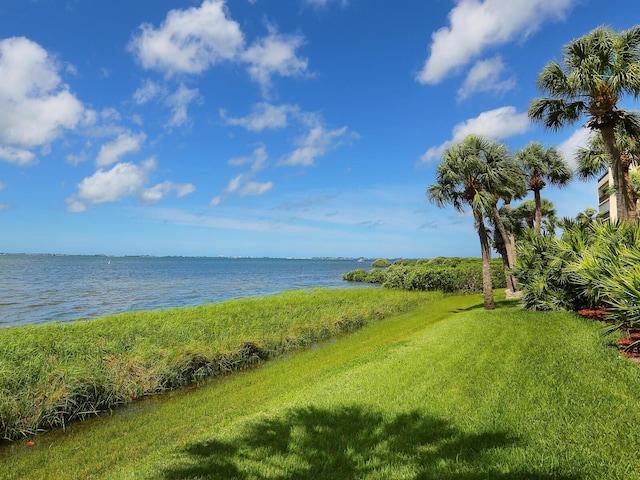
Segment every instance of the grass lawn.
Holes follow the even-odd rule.
[[[258,368],[211,381],[202,386],[135,403],[111,416],[69,426],[66,431],[37,436],[33,448],[21,441],[0,448],[0,478],[15,479],[311,479],[640,479],[640,367],[619,357],[610,338],[600,338],[601,325],[569,314],[524,312],[513,303],[502,302],[496,311],[484,312],[480,296],[442,297],[408,314],[369,324],[364,329],[267,363]]]

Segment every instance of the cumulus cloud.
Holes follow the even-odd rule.
[[[580,128],[574,132],[571,136],[557,146],[557,150],[573,169],[577,168],[576,154],[579,148],[584,148],[588,147],[588,143],[593,133],[590,129],[584,128]]]
[[[163,72],[168,78],[178,74],[199,74],[222,62],[231,62],[246,65],[251,78],[261,86],[265,95],[271,86],[273,76],[278,75],[286,77],[306,75],[308,61],[298,56],[297,49],[304,44],[304,38],[300,35],[281,35],[273,25],[267,25],[268,33],[265,37],[258,38],[247,49],[244,35],[238,23],[231,19],[224,0],[204,0],[200,7],[193,7],[183,10],[171,10],[158,29],[149,24],[143,24],[128,46],[143,68]],[[133,95],[136,102],[143,103],[160,94],[157,84],[147,82]]]
[[[420,162],[427,163],[440,158],[447,147],[453,143],[460,141],[470,134],[476,134],[481,135],[495,139],[502,139],[521,134],[526,132],[531,129],[531,124],[526,112],[520,113],[512,106],[507,106],[484,112],[477,117],[469,119],[454,126],[451,139],[438,146],[432,147],[425,152],[421,157]]]
[[[224,202],[230,195],[234,194],[241,197],[256,196],[262,195],[272,190],[274,186],[273,182],[255,182],[254,177],[265,168],[267,164],[268,156],[265,145],[261,145],[254,150],[251,156],[230,159],[227,164],[238,167],[250,165],[249,170],[232,178],[223,192],[210,201],[210,206],[217,206]]]
[[[148,189],[145,189],[141,192],[140,197],[143,202],[152,204],[161,201],[174,191],[176,195],[179,199],[180,198],[195,192],[196,188],[193,184],[186,184],[176,183],[169,181],[165,181]]]
[[[296,50],[304,44],[304,38],[299,35],[285,35],[278,33],[274,27],[269,26],[269,35],[258,40],[242,54],[242,58],[249,63],[248,71],[252,78],[259,83],[265,94],[271,86],[271,77],[275,74],[286,77],[302,76],[307,72],[308,60],[297,56]]]
[[[430,54],[416,79],[422,84],[437,84],[453,71],[463,67],[489,47],[506,43],[518,39],[526,38],[541,27],[545,21],[563,19],[569,9],[575,4],[577,0],[458,0],[456,6],[449,12],[449,27],[444,27],[433,33]]]
[[[355,137],[355,133],[351,135],[347,126],[337,129],[326,129],[323,125],[319,125],[312,126],[306,135],[300,137],[296,140],[297,148],[279,161],[278,165],[289,166],[314,166],[316,159],[322,156],[341,145],[347,139]]]
[[[7,162],[16,164],[22,166],[32,165],[32,164],[36,163],[36,159],[35,155],[31,152],[27,150],[11,147],[5,147],[0,145],[0,160],[3,160]]]
[[[168,77],[178,73],[197,74],[218,63],[236,58],[244,44],[244,37],[237,22],[230,20],[224,0],[204,0],[200,7],[193,7],[183,10],[171,10],[160,27],[156,28],[149,24],[141,24],[139,33],[134,36],[128,47],[144,68],[163,71]]]
[[[226,110],[221,109],[220,114],[227,125],[240,126],[250,131],[256,132],[260,132],[266,129],[279,129],[288,126],[288,117],[292,114],[297,114],[300,110],[298,106],[292,105],[284,105],[276,106],[266,102],[262,102],[255,105],[252,113],[244,117],[235,118],[227,116]]]
[[[67,210],[73,212],[85,211],[87,203],[91,205],[118,201],[137,192],[147,180],[149,175],[156,167],[156,160],[152,158],[139,165],[127,162],[119,163],[108,170],[98,169],[93,175],[82,180],[78,185],[78,193],[74,196],[67,199]]]
[[[142,86],[135,91],[133,95],[134,101],[139,105],[145,104],[154,99],[158,97],[165,97],[168,93],[166,87],[158,83],[148,79],[143,82]]]
[[[84,115],[84,106],[69,90],[68,86],[63,84],[59,73],[60,67],[40,45],[24,37],[13,37],[0,41],[0,144],[5,144],[3,159],[24,164],[33,162],[32,156],[27,162],[28,152],[22,149],[45,145],[59,138],[66,129],[74,129],[82,120]]]
[[[168,123],[168,126],[173,127],[183,126],[189,123],[188,112],[188,108],[191,103],[202,101],[198,89],[189,89],[184,84],[180,84],[177,90],[166,98],[165,104],[172,110],[172,116]]]
[[[500,80],[505,69],[505,65],[500,57],[493,58],[477,62],[469,71],[465,80],[458,92],[458,101],[461,101],[475,94],[488,92],[501,93],[514,89],[516,86],[515,78],[511,78]]]
[[[146,138],[146,134],[142,133],[137,135],[133,135],[129,133],[125,133],[120,135],[114,140],[103,145],[100,150],[95,162],[96,166],[103,167],[110,165],[119,161],[125,155],[139,151]]]

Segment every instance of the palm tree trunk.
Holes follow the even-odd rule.
[[[542,210],[541,197],[540,190],[536,189],[534,190],[535,208],[535,221],[534,223],[535,227],[535,231],[538,235],[541,231],[542,217]]]
[[[474,208],[473,210],[476,229],[478,233],[481,247],[483,282],[484,309],[491,310],[495,309],[495,303],[493,295],[492,281],[490,259],[491,261],[491,252],[489,240],[481,210]]]
[[[621,153],[616,142],[614,128],[611,126],[606,126],[600,129],[604,141],[605,147],[610,157],[610,165],[614,183],[616,203],[616,211],[619,219],[628,220],[635,220],[637,217],[636,207],[629,183],[629,175],[628,168],[623,165]]]
[[[519,289],[515,278],[507,272],[514,267],[516,261],[514,249],[510,249],[510,239],[502,221],[496,204],[492,204],[492,208],[495,225],[499,232],[504,246],[508,264],[508,269],[505,273],[508,288],[514,293]]]

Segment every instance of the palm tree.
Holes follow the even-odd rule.
[[[519,171],[509,155],[505,146],[477,135],[469,135],[463,140],[447,148],[443,154],[443,161],[438,165],[436,183],[428,187],[427,192],[430,201],[440,207],[450,204],[458,211],[464,211],[466,207],[471,207],[474,218],[475,227],[480,241],[483,270],[483,289],[485,309],[495,309],[492,287],[491,270],[491,248],[485,220],[485,212],[497,212],[497,200],[502,194],[506,195]],[[496,217],[502,230],[501,234],[507,235],[498,214]]]
[[[577,165],[577,172],[580,177],[586,179],[598,178],[601,174],[605,172],[609,164],[608,160],[609,158],[602,135],[598,132],[590,138],[588,147],[579,148],[576,154]],[[636,138],[631,136],[618,126],[615,131],[615,136],[620,152],[623,166],[625,170],[625,180],[627,183],[628,195],[636,206],[639,195],[636,184],[637,180],[633,178],[633,174],[630,170],[630,167],[637,167],[640,160],[640,141]]]
[[[636,98],[640,95],[640,25],[618,33],[606,27],[598,27],[586,35],[573,41],[564,47],[563,65],[554,61],[545,65],[537,80],[538,87],[551,97],[533,99],[529,107],[529,117],[536,121],[541,121],[546,128],[556,130],[574,123],[585,114],[588,120],[585,126],[601,133],[612,172],[617,202],[618,217],[622,219],[635,219],[637,215],[635,203],[629,194],[628,181],[628,169],[623,160],[615,135],[616,128],[621,128],[636,138],[640,132],[640,117],[617,106],[622,95],[629,94]]]
[[[515,158],[520,167],[528,178],[528,189],[534,193],[535,207],[535,219],[534,226],[536,233],[540,233],[542,225],[542,201],[540,192],[546,186],[548,181],[551,185],[562,187],[567,185],[572,180],[572,171],[569,165],[562,157],[555,148],[551,147],[545,149],[541,143],[533,141],[516,153]]]
[[[513,215],[519,223],[519,224],[515,226],[515,230],[518,235],[522,235],[524,229],[527,228],[534,229],[537,210],[535,200],[530,199],[524,201],[514,209]],[[542,224],[545,225],[545,220],[550,227],[557,222],[556,210],[552,202],[543,198],[541,201],[540,208],[542,219],[543,219]],[[552,233],[547,229],[546,233]]]

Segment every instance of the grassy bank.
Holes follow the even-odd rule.
[[[26,448],[23,441],[0,449],[0,478],[167,479],[304,479],[573,479],[640,479],[638,413],[639,409],[640,371],[637,365],[620,358],[609,339],[598,336],[602,326],[570,314],[524,312],[513,304],[503,303],[493,312],[482,311],[480,296],[442,297],[408,314],[373,323],[354,333],[269,363],[260,368],[209,382],[197,389],[169,394],[161,400],[143,401],[110,417],[71,426],[64,434],[58,432],[36,437],[36,447]]]
[[[261,299],[244,299],[201,307],[155,312],[140,312],[111,316],[99,320],[18,327],[0,329],[0,438],[15,439],[38,431],[65,426],[69,421],[83,418],[127,404],[141,397],[162,392],[241,369],[296,348],[316,342],[341,332],[355,330],[370,321],[409,310],[439,295],[411,295],[404,292],[364,290],[317,290],[293,292]]]

